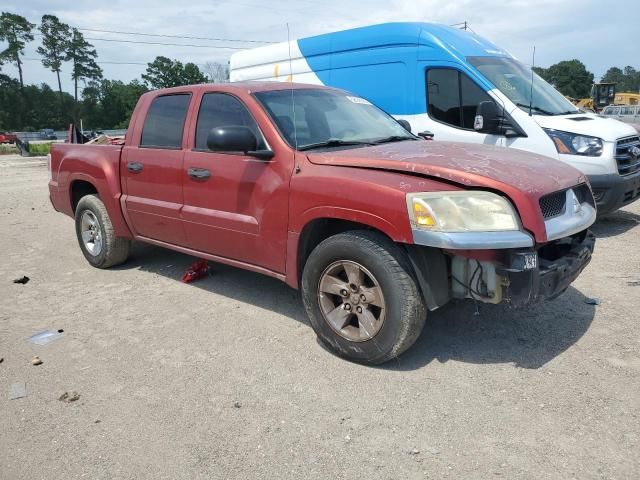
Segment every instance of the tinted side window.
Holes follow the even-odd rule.
[[[460,99],[459,78],[458,71],[450,69],[432,69],[427,72],[427,88],[428,110],[429,115],[434,119],[453,126],[461,127],[460,105],[461,105]]]
[[[473,129],[477,108],[480,103],[486,101],[493,101],[486,92],[485,92],[465,74],[460,73],[460,86],[462,101],[462,127],[468,129]]]
[[[195,148],[199,150],[207,150],[207,136],[211,129],[218,127],[239,126],[245,126],[252,130],[258,140],[258,149],[265,149],[266,145],[262,135],[255,121],[243,103],[235,97],[231,95],[220,93],[208,93],[203,96],[198,116],[196,129]]]
[[[466,129],[473,129],[474,121],[478,104],[484,101],[492,101],[492,99],[466,75],[454,69],[432,69],[427,72],[427,86],[428,112],[432,118],[453,126]]]
[[[144,123],[140,146],[163,148],[180,148],[182,144],[182,137],[185,120],[191,94],[177,94],[157,97],[153,100]]]

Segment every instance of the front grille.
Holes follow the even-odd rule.
[[[618,168],[619,175],[628,175],[640,170],[640,156],[634,156],[631,151],[635,148],[640,148],[640,137],[635,136],[623,138],[618,140],[616,144],[616,151],[615,156]]]
[[[566,191],[561,191],[550,194],[544,196],[540,198],[539,202],[543,216],[546,219],[552,218],[562,214],[565,210],[566,196]]]
[[[560,215],[565,212],[567,194],[567,190],[564,190],[546,195],[540,198],[539,202],[541,210],[545,219],[549,219]],[[595,208],[595,200],[590,188],[587,184],[582,184],[573,188],[576,197],[581,204],[586,203]]]

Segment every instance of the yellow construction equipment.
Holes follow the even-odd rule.
[[[640,93],[634,93],[622,92],[615,94],[614,105],[624,105],[631,106],[640,104]]]
[[[640,104],[640,93],[616,92],[616,83],[595,83],[592,87],[590,98],[585,98],[571,101],[580,109],[592,111],[598,113],[605,107],[609,105],[627,105],[631,106]]]

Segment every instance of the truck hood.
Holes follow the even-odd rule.
[[[472,144],[434,141],[403,141],[376,146],[326,152],[308,153],[308,159],[312,164],[378,169],[431,177],[468,188],[483,188],[500,192],[510,198],[519,212],[524,227],[532,233],[538,242],[546,242],[546,231],[538,200],[546,194],[569,188],[587,181],[583,174],[569,165],[543,156],[514,149]]]
[[[618,120],[613,118],[606,118],[590,113],[553,116],[534,115],[535,121],[543,128],[553,129],[558,130],[601,138],[606,141],[614,142],[621,138],[637,135],[638,133],[633,127]]]

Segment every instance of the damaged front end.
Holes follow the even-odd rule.
[[[488,303],[498,303],[505,302],[517,307],[541,300],[549,300],[555,298],[565,291],[590,262],[595,243],[595,237],[590,231],[586,230],[571,236],[557,240],[536,248],[505,250],[496,251],[496,257],[492,260],[485,260],[457,255],[452,255],[450,276],[451,294],[452,298],[469,298]]]
[[[523,229],[513,230],[440,231],[421,227],[419,214],[413,216],[414,245],[407,246],[408,253],[419,281],[428,306],[432,310],[443,305],[452,298],[466,299],[495,304],[506,302],[517,307],[541,300],[552,299],[564,292],[590,262],[595,243],[595,237],[588,229],[595,220],[596,215],[595,204],[588,185],[582,185],[553,194],[553,209],[547,209],[544,201],[539,202],[544,219],[547,241],[543,243],[536,243],[532,235]],[[426,215],[438,216],[438,212],[425,207]]]

